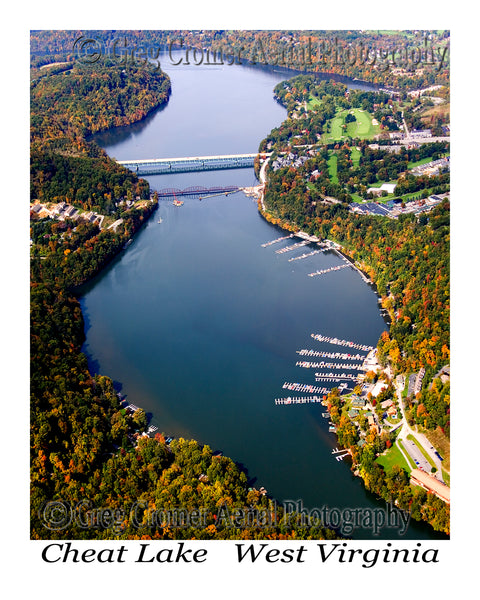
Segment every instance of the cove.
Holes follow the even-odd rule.
[[[285,381],[314,384],[314,370],[295,367],[300,348],[339,352],[339,348],[312,340],[311,333],[319,333],[374,346],[386,325],[379,312],[376,294],[351,267],[310,279],[307,273],[343,263],[336,254],[324,253],[290,263],[288,259],[308,251],[309,246],[279,255],[275,251],[292,243],[288,240],[263,248],[262,244],[287,234],[260,217],[255,202],[241,193],[198,200],[186,199],[182,207],[174,207],[171,201],[160,201],[158,210],[126,250],[83,290],[81,304],[86,323],[85,350],[92,370],[113,378],[131,403],[144,408],[162,433],[177,437],[193,438],[231,457],[246,468],[256,487],[264,486],[278,502],[301,500],[305,508],[385,508],[385,504],[366,492],[360,479],[330,453],[337,443],[319,404],[275,406],[274,399],[292,394],[281,388]],[[255,152],[261,139],[285,118],[286,112],[273,98],[273,87],[287,76],[282,72],[242,67],[171,66],[161,63],[173,81],[169,104],[138,124],[99,135],[94,139],[118,160]],[[153,189],[225,185],[251,186],[256,182],[252,169],[232,170],[147,177]],[[417,539],[440,538],[428,525],[412,522],[403,538]],[[370,530],[356,530],[351,537],[362,539],[374,537]],[[396,530],[383,529],[378,538],[397,539]]]

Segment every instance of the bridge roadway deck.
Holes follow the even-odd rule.
[[[221,155],[213,156],[148,159],[117,161],[117,163],[141,175],[163,174],[222,169],[230,169],[252,167],[255,159],[258,155],[257,153],[247,154]],[[261,154],[262,157],[270,156],[270,154]]]

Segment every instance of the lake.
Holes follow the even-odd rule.
[[[310,272],[343,264],[338,255],[328,252],[292,262],[288,260],[318,247],[312,245],[280,254],[276,251],[299,240],[285,240],[264,248],[262,244],[287,234],[260,217],[254,200],[239,192],[229,196],[185,200],[182,207],[175,207],[170,200],[160,200],[158,210],[129,247],[86,287],[81,302],[86,324],[86,341],[83,349],[89,358],[91,369],[112,378],[130,402],[145,409],[161,432],[176,437],[193,438],[230,457],[246,469],[256,488],[264,486],[279,503],[300,500],[307,508],[385,508],[385,504],[366,492],[360,479],[353,476],[348,465],[336,460],[331,451],[338,445],[319,404],[276,406],[275,398],[306,395],[281,388],[286,381],[332,387],[332,383],[315,383],[315,370],[296,367],[300,348],[340,352],[341,347],[315,341],[310,334],[319,333],[374,346],[387,325],[379,313],[376,293],[351,267],[316,277],[307,277]],[[172,93],[168,106],[156,111],[141,123],[95,136],[96,141],[118,160],[256,152],[260,141],[287,116],[285,111],[273,98],[273,87],[287,76],[283,72],[245,67],[176,66],[169,64],[166,56],[162,66],[172,78]],[[225,185],[249,186],[257,183],[252,169],[243,169],[147,177],[153,189]],[[404,538],[431,539],[439,537],[425,524],[411,523]],[[395,529],[383,529],[379,539],[399,539]],[[369,529],[360,529],[350,535],[359,539],[374,537]]]

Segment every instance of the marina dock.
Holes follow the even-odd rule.
[[[309,253],[305,253],[300,256],[290,258],[289,261],[290,262],[300,260],[314,255],[320,253],[325,252],[325,250],[315,250]]]
[[[361,370],[365,370],[363,365],[353,364],[325,362],[317,362],[297,361],[295,366],[299,366],[303,368],[327,368],[340,369]]]
[[[346,353],[333,353],[317,351],[305,349],[295,351],[301,356],[316,357],[329,358],[347,360],[359,360],[363,361],[365,359],[365,355],[357,354],[353,355]]]
[[[315,381],[329,381],[338,382],[345,379],[357,381],[357,375],[348,373],[349,374],[341,373],[343,374],[327,373],[315,373]]]
[[[311,337],[315,339],[320,342],[325,342],[337,345],[346,346],[355,349],[364,351],[369,352],[374,349],[372,346],[355,343],[347,340],[343,340],[326,336],[319,334],[313,334],[312,332]]]
[[[314,362],[303,360],[297,361],[295,365],[303,368],[332,369],[330,372],[324,371],[315,372],[315,382],[324,382],[333,383],[341,394],[346,390],[350,390],[365,376],[363,372],[367,371],[369,360],[375,353],[371,346],[360,344],[347,340],[312,333],[311,337],[319,341],[343,346],[369,353],[365,355],[358,353],[352,354],[348,352],[332,352],[318,351],[311,349],[302,349],[295,352],[301,356],[338,359],[334,361],[322,361]],[[326,405],[326,397],[331,391],[331,387],[315,385],[307,383],[291,382],[285,381],[282,388],[291,391],[313,395],[309,396],[275,398],[275,405],[319,403]],[[336,431],[335,427],[331,422],[329,431]],[[327,418],[329,413],[322,413],[323,417]],[[349,373],[344,371],[357,371],[357,373]],[[343,372],[333,372],[337,370]]]
[[[294,237],[294,233],[290,235],[278,238],[269,242],[267,242],[261,245],[261,247],[267,247],[269,246],[285,240],[290,239]]]
[[[306,241],[301,241],[303,242],[298,242],[292,245],[288,246],[285,247],[275,251],[278,254],[282,254],[304,246],[308,244],[310,242]]]
[[[292,391],[304,392],[314,394],[328,394],[331,390],[327,388],[313,385],[309,384],[299,383],[295,382],[295,383],[286,382],[282,385],[283,389],[288,389]]]
[[[345,456],[350,455],[350,451],[347,449],[343,449],[339,450],[338,448],[334,448],[336,449],[332,450],[332,455],[334,455],[337,461],[342,461]]]
[[[316,271],[308,274],[309,277],[312,277],[325,274],[331,272],[340,270],[348,267],[352,265],[349,264],[345,264],[341,265],[338,265],[334,267],[329,268]]]
[[[275,398],[275,405],[301,404],[316,403],[322,403],[324,398],[317,396],[312,396],[310,397],[299,397]]]

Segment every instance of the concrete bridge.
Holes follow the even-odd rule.
[[[117,163],[125,167],[139,175],[150,175],[189,172],[222,169],[232,169],[253,167],[255,158],[258,156],[258,152],[253,154],[243,154],[191,157],[148,159],[117,161]],[[270,153],[260,155],[261,158],[270,157]]]

